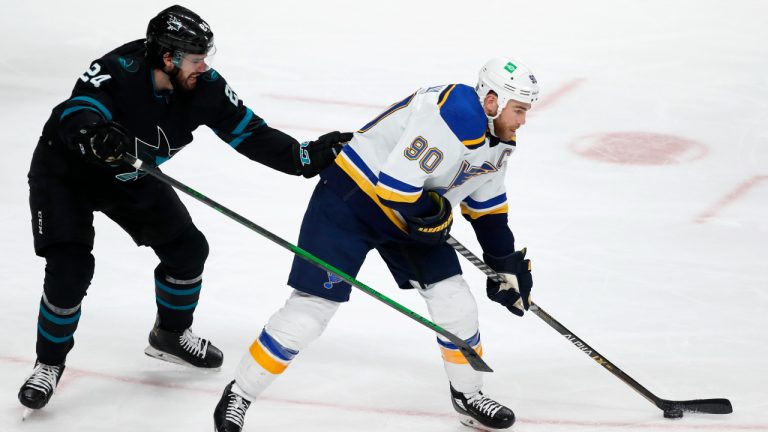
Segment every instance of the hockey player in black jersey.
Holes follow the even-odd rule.
[[[332,161],[351,134],[332,132],[304,144],[272,127],[246,107],[222,76],[207,64],[215,49],[212,31],[206,22],[193,12],[181,6],[171,6],[149,21],[146,38],[130,42],[94,61],[78,79],[70,97],[53,109],[36,147],[29,172],[30,204],[36,255],[46,258],[45,279],[39,310],[35,368],[18,393],[19,401],[28,408],[39,409],[47,404],[64,370],[66,357],[74,344],[74,335],[81,313],[81,304],[93,275],[93,211],[101,211],[129,234],[138,245],[152,247],[160,262],[154,270],[157,316],[145,354],[160,359],[199,368],[218,369],[224,356],[213,344],[192,332],[193,313],[199,298],[208,245],[203,234],[194,225],[187,210],[172,189],[121,161],[126,153],[153,165],[161,165],[193,140],[192,132],[201,125],[207,126],[234,149],[248,158],[288,174],[312,177]]]

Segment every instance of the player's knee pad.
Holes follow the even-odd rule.
[[[163,270],[167,273],[177,278],[191,278],[196,277],[202,274],[204,265],[209,253],[209,245],[203,233],[197,229],[193,224],[180,235],[180,236],[168,243],[154,247],[155,252],[160,260]]]
[[[294,290],[284,306],[271,317],[265,327],[265,331],[273,338],[286,348],[298,352],[321,335],[338,308],[340,303],[325,299],[309,294]]]
[[[52,307],[62,309],[71,309],[79,306],[91,282],[94,272],[95,262],[89,246],[73,243],[53,244],[45,249],[45,257],[46,261],[44,285],[44,297]]]
[[[431,315],[435,323],[465,340],[469,346],[482,355],[482,346],[478,326],[478,312],[476,303],[468,285],[461,275],[456,275],[439,282],[418,290],[426,301]],[[444,362],[445,369],[449,380],[454,388],[464,393],[474,393],[482,388],[482,374],[472,369],[458,347],[438,335],[438,342]]]
[[[430,314],[435,323],[465,340],[472,337],[478,332],[478,312],[477,305],[468,285],[461,275],[455,275],[434,284],[428,285],[426,290],[419,288],[419,292],[426,301]]]

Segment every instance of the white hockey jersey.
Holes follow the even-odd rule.
[[[426,191],[436,191],[449,200],[454,208],[460,204],[463,213],[473,219],[492,214],[507,213],[507,202],[504,181],[507,159],[516,146],[503,143],[492,146],[486,134],[487,118],[473,88],[461,83],[420,89],[405,99],[393,105],[358,131],[336,160],[336,164],[373,200],[396,226],[406,232],[406,225],[399,213],[381,202],[414,203]]]

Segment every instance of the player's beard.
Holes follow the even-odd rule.
[[[178,88],[182,91],[188,92],[194,90],[197,85],[197,81],[201,75],[197,74],[191,74],[186,76],[182,78],[179,73],[172,77],[174,82],[176,85],[174,87]]]
[[[197,82],[201,74],[195,73],[187,74],[186,76],[182,76],[183,74],[180,68],[174,66],[174,69],[168,74],[172,81],[174,88],[179,90],[183,92],[188,92],[192,91],[196,88]]]
[[[494,118],[493,123],[493,133],[500,141],[505,142],[509,142],[513,140],[517,129],[512,130],[502,124],[500,120]]]

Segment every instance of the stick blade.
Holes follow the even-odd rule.
[[[686,412],[713,414],[729,414],[733,412],[732,404],[728,399],[722,398],[715,398],[713,399],[701,399],[682,401],[672,401],[664,400],[659,407],[663,410],[666,410],[670,408],[677,408]]]

